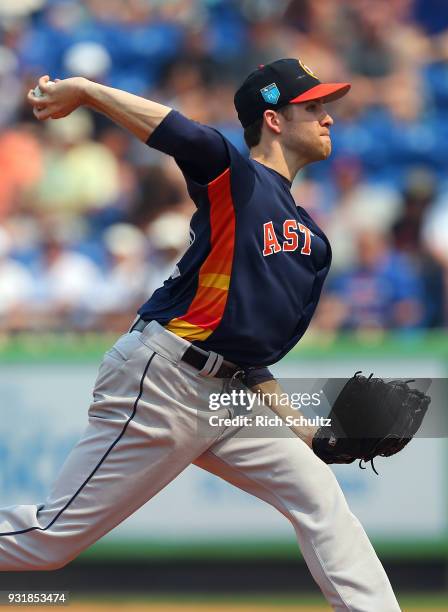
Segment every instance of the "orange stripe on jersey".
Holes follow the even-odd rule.
[[[235,215],[231,191],[230,168],[208,185],[208,193],[210,204],[211,248],[210,252],[199,270],[198,290],[187,312],[182,316],[172,320],[165,326],[169,330],[189,340],[204,339],[216,330],[222,319],[227,301],[229,287],[233,261],[235,237]]]
[[[214,330],[207,330],[191,324],[185,321],[175,318],[169,323],[164,327],[168,330],[174,333],[179,336],[187,339],[191,341],[198,340],[204,340],[208,338]]]
[[[205,273],[201,275],[201,286],[206,287],[213,287],[227,290],[229,288],[230,280],[230,276],[221,274],[207,274]]]

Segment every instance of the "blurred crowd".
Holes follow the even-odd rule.
[[[169,275],[188,244],[190,215],[195,211],[175,162],[134,139],[103,117],[82,108],[66,119],[38,124],[26,103],[26,93],[43,73],[55,78],[79,75],[168,104],[194,119],[216,127],[242,151],[246,150],[233,105],[233,94],[240,81],[259,64],[283,57],[300,57],[323,81],[352,81],[352,94],[328,108],[334,119],[332,160],[308,167],[293,183],[294,196],[324,228],[333,246],[333,267],[313,326],[326,332],[385,330],[414,331],[447,325],[448,249],[448,4],[441,0],[140,0],[1,0],[0,15],[0,330],[124,330],[138,307]]]

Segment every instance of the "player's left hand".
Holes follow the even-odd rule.
[[[75,77],[62,80],[56,79],[54,82],[50,81],[49,75],[41,76],[38,82],[38,90],[33,89],[28,92],[27,99],[33,108],[33,113],[37,119],[41,120],[62,118],[67,116],[84,103],[84,94],[87,80],[82,77]],[[36,95],[40,91],[40,95]]]
[[[416,389],[410,388],[407,382],[395,380],[386,383],[383,379],[361,376],[358,371],[346,384],[338,396],[329,415],[331,422],[330,427],[322,427],[317,431],[312,443],[313,451],[326,463],[351,463],[358,459],[362,468],[362,461],[370,461],[374,470],[373,459],[378,456],[390,456],[401,451],[417,432],[421,425],[431,400],[429,396]]]

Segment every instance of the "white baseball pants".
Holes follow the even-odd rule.
[[[209,416],[209,394],[223,391],[224,380],[203,376],[180,359],[190,344],[152,321],[143,331],[124,334],[103,358],[93,393],[94,398],[89,410],[89,422],[84,434],[67,459],[44,504],[13,506],[0,510],[0,570],[50,570],[62,567],[148,501],[190,464],[194,463],[274,506],[292,522],[303,555],[314,578],[334,610],[358,612],[396,612],[400,610],[387,577],[360,523],[350,511],[333,472],[297,437],[262,438],[237,436],[234,428],[207,427]],[[213,415],[229,416],[227,409],[222,408]]]

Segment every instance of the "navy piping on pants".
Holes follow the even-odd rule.
[[[23,534],[36,530],[44,531],[50,528],[75,499],[101,466],[112,450],[123,436],[129,424],[133,419],[136,413],[138,402],[140,399],[143,392],[143,383],[151,363],[156,353],[153,353],[147,363],[140,381],[139,393],[135,401],[131,415],[126,422],[121,432],[114,442],[113,442],[91,473],[75,493],[60,511],[56,515],[46,527],[38,527],[36,526],[16,531],[6,532],[0,533],[0,536],[7,536]]]

